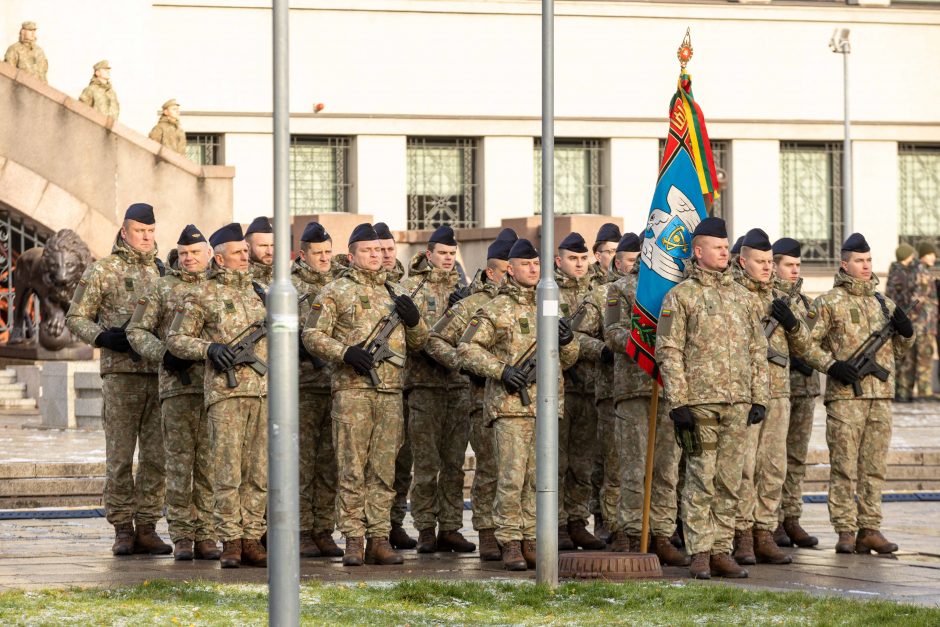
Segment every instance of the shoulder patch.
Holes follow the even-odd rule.
[[[656,334],[668,338],[671,332],[671,327],[673,319],[671,310],[665,308],[661,313],[656,329]]]
[[[140,322],[144,316],[147,310],[148,306],[148,299],[141,297],[138,301],[130,321],[130,324],[136,324]]]
[[[608,298],[607,301],[607,306],[610,307],[619,307],[619,299],[617,298]]]
[[[459,339],[459,343],[466,343],[470,341],[477,332],[479,328],[480,321],[478,317],[474,316],[470,321],[467,328]]]
[[[83,278],[81,278],[74,292],[72,299],[72,303],[79,304],[81,301],[87,288],[87,281]]]
[[[312,304],[311,308],[306,325],[308,327],[315,327],[322,313],[323,307],[322,303],[317,302],[317,303]]]
[[[185,307],[181,304],[176,308],[176,312],[170,326],[169,331],[172,332],[177,332],[179,329],[185,317]]]

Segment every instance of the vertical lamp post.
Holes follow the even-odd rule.
[[[850,121],[849,68],[849,56],[851,49],[849,40],[850,30],[846,28],[836,28],[828,44],[832,52],[843,55],[844,125],[842,181],[843,191],[843,239],[848,237],[853,231],[854,216],[853,211],[852,182],[852,154]]]

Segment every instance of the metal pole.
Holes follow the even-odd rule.
[[[553,264],[554,238],[554,117],[553,62],[554,49],[553,34],[553,0],[542,0],[542,173],[541,196],[542,218],[541,255],[541,277],[537,287],[537,411],[536,426],[536,535],[537,541],[536,582],[554,588],[558,585],[558,382],[559,374],[558,323],[559,288],[554,278]]]
[[[289,153],[288,55],[289,9],[287,0],[273,0],[273,122],[274,156],[274,227],[275,235],[274,280],[270,287],[268,297],[269,362],[268,397],[269,479],[268,483],[269,623],[273,626],[291,626],[299,624],[299,506],[298,483],[298,297],[290,278]]]
[[[844,134],[843,157],[843,228],[846,239],[854,230],[854,219],[852,185],[852,168],[853,162],[850,123],[850,111],[849,106],[850,102],[849,85],[849,58],[850,50],[848,40],[842,45],[842,52],[844,63]]]

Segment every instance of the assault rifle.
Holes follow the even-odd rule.
[[[236,336],[235,340],[228,344],[228,348],[232,350],[235,356],[232,366],[224,371],[226,375],[228,388],[237,388],[237,382],[235,378],[235,368],[240,365],[248,365],[259,375],[264,376],[268,369],[266,362],[259,358],[254,351],[256,344],[267,336],[267,327],[263,320],[251,324]]]
[[[697,424],[690,429],[674,427],[674,433],[677,444],[688,456],[695,457],[701,455],[702,451],[702,446],[700,430]]]
[[[315,369],[322,369],[327,363],[320,357],[309,352],[303,344],[302,338],[300,340],[299,355],[301,360],[307,360]],[[310,297],[311,293],[307,292],[298,299],[298,307],[306,301]]]
[[[765,337],[768,341],[767,357],[768,362],[780,367],[786,368],[789,364],[788,357],[773,348],[770,344],[770,338],[779,326],[780,322],[770,314],[763,319],[763,329]],[[788,307],[792,307],[793,300],[799,294],[803,279],[799,278],[793,284],[787,294],[786,303]]]
[[[897,332],[890,317],[881,329],[874,331],[850,357],[847,362],[856,368],[859,374],[858,379],[852,384],[854,396],[862,396],[861,380],[868,375],[872,375],[883,382],[888,380],[890,372],[878,364],[875,358],[879,350],[896,336]],[[909,308],[903,310],[905,314],[909,314],[919,306],[920,300],[914,299]]]
[[[576,332],[587,313],[586,308],[586,301],[582,299],[582,302],[572,315],[561,318],[567,322],[572,332]],[[564,375],[568,377],[575,385],[581,385],[581,377],[576,373],[576,364],[564,371]]]
[[[537,350],[536,352],[537,341],[533,341],[531,345],[513,366],[518,369],[525,375],[526,379],[525,385],[519,388],[518,392],[520,400],[523,406],[527,406],[531,404],[531,399],[528,393],[528,387],[532,384],[536,382],[537,372]]]
[[[396,309],[393,307],[392,311],[381,318],[367,338],[364,345],[366,350],[373,360],[373,367],[368,372],[372,385],[377,387],[382,383],[375,368],[385,360],[401,368],[405,363],[405,356],[394,352],[389,345],[390,338],[392,334],[402,321]],[[427,281],[431,273],[427,272],[409,296],[413,299]],[[394,301],[396,295],[387,281],[385,287]]]

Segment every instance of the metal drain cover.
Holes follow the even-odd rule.
[[[633,579],[662,578],[663,574],[658,557],[654,554],[612,552],[602,551],[578,551],[559,553],[559,577],[571,579],[598,579],[610,581],[621,581]]]

